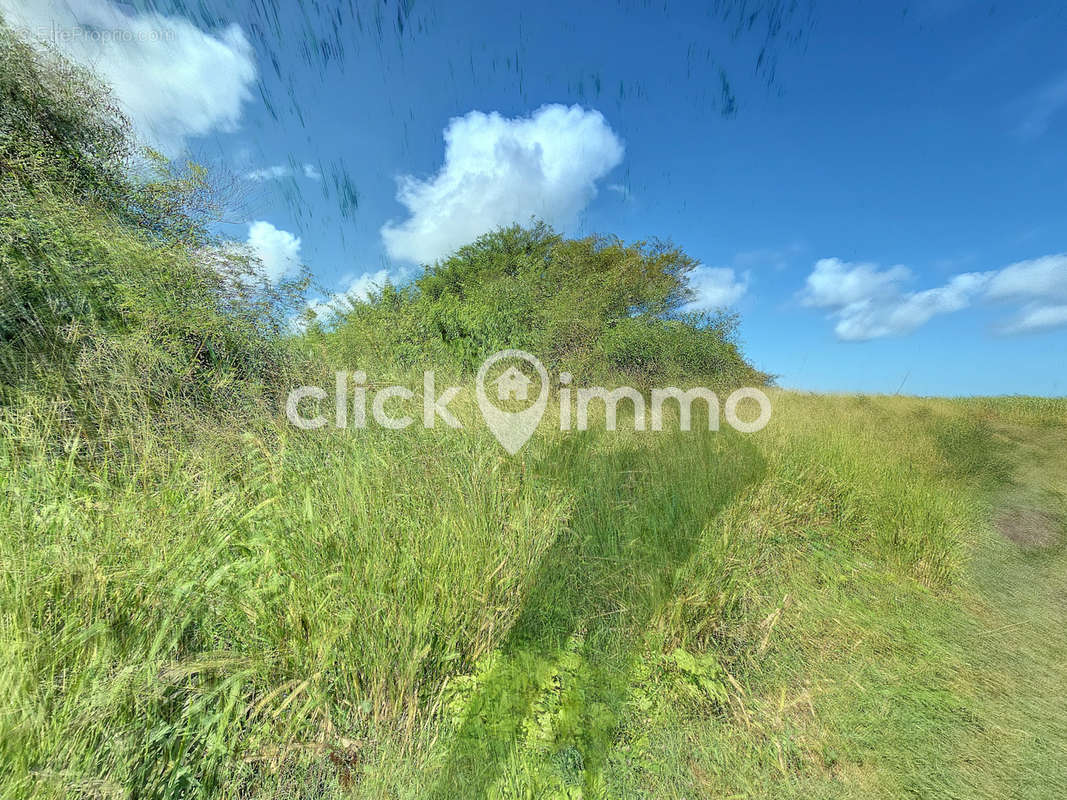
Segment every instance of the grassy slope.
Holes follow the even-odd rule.
[[[31,446],[36,437],[13,419],[0,444],[0,697],[0,797],[120,794],[124,786],[141,786],[144,796],[212,795],[425,797],[986,796],[1060,797],[1065,789],[1064,641],[1064,530],[1046,547],[1023,549],[992,529],[996,509],[1026,502],[1065,518],[1067,403],[1019,400],[955,402],[894,398],[817,397],[779,393],[773,425],[760,435],[541,434],[515,459],[482,433],[371,431],[361,435],[219,432],[201,449],[177,451],[151,441],[127,464],[85,469],[75,460]]]
[[[990,796],[1050,797],[1067,795],[1067,719],[1064,696],[1067,685],[1067,639],[1062,631],[1067,604],[1067,549],[1064,545],[1064,513],[1067,505],[1067,433],[1062,426],[1032,427],[1010,418],[995,426],[995,445],[1003,450],[1012,479],[991,488],[987,499],[996,516],[1011,508],[1035,508],[1054,512],[1044,533],[1055,542],[1032,542],[1033,531],[1013,532],[1029,539],[1022,547],[988,527],[982,529],[972,573],[975,589],[967,604],[974,641],[966,675],[970,691],[984,699],[987,712],[973,740],[961,743],[960,758],[968,785]]]

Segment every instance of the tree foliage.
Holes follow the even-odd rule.
[[[261,395],[279,381],[286,363],[285,319],[300,294],[300,282],[273,287],[260,277],[250,256],[210,233],[222,205],[203,168],[196,165],[175,166],[157,154],[137,151],[128,124],[105,87],[52,52],[26,43],[0,24],[0,402],[11,403],[17,396],[34,395],[59,404],[87,430],[113,417],[222,407]]]
[[[418,367],[425,362],[450,363],[465,371],[474,370],[491,352],[517,347],[535,354],[553,369],[566,369],[587,379],[608,380],[617,378],[638,383],[688,377],[731,381],[767,379],[746,364],[734,338],[736,318],[724,312],[683,313],[692,296],[686,278],[697,263],[679,248],[660,241],[626,244],[611,235],[568,239],[539,222],[526,227],[512,226],[491,232],[430,268],[408,288],[385,286],[365,302],[357,303],[335,321],[333,333],[316,332],[340,360],[350,364]]]

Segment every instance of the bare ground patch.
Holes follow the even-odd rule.
[[[1055,545],[1059,540],[1062,524],[1056,516],[1036,508],[1022,507],[1008,507],[1000,510],[995,517],[994,524],[1001,535],[1023,548],[1030,549],[1040,549]]]

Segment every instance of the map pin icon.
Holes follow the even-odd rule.
[[[534,355],[522,350],[509,349],[497,352],[484,361],[477,374],[475,387],[478,406],[489,429],[505,449],[513,455],[524,446],[536,429],[546,409],[549,390],[549,376],[544,366]],[[505,358],[521,359],[532,365],[538,373],[541,383],[540,393],[536,401],[530,408],[517,412],[507,412],[497,407],[489,400],[485,390],[485,380],[491,365]],[[524,385],[530,380],[513,368],[506,372],[497,381],[505,379],[514,371],[512,380],[520,382],[515,385],[516,391],[522,391],[520,399],[525,397]]]

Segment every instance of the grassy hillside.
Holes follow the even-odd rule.
[[[3,789],[4,796],[332,796],[669,797],[716,796],[1060,796],[1064,786],[1063,639],[1055,630],[1062,607],[1065,411],[1063,401],[962,401],[806,396],[781,392],[771,426],[760,434],[561,434],[546,427],[517,458],[507,457],[487,435],[370,431],[354,434],[276,430],[216,436],[214,446],[184,452],[152,447],[108,476],[79,464],[77,441],[60,458],[24,430],[6,430],[0,444],[2,597]]]
[[[1067,401],[819,397],[772,390],[773,421],[759,434],[632,430],[561,432],[551,411],[521,453],[509,457],[479,421],[470,389],[472,367],[500,347],[525,347],[586,383],[763,384],[767,377],[744,360],[731,316],[686,314],[689,255],[668,244],[565,238],[540,225],[491,232],[404,287],[391,287],[296,336],[289,326],[303,286],[268,284],[251,257],[211,232],[221,202],[204,170],[136,156],[125,122],[93,79],[0,30],[0,798],[647,797],[1062,797],[1067,788],[1064,640],[1057,626],[1064,608]],[[324,382],[333,368],[366,369],[378,381],[434,368],[467,388],[453,407],[465,427],[301,431],[285,423],[278,402],[293,385]]]

